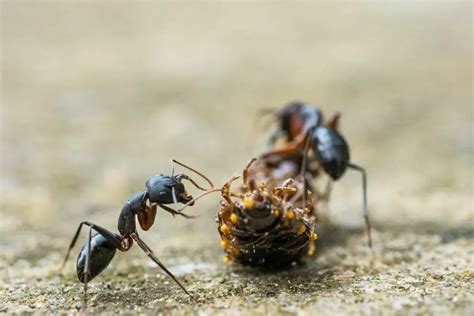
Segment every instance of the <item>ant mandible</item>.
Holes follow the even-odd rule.
[[[84,284],[84,307],[87,301],[87,284],[107,267],[113,258],[117,249],[123,252],[128,251],[135,241],[151,260],[155,262],[164,272],[176,282],[187,295],[192,296],[168,269],[163,265],[150,248],[139,236],[136,229],[136,217],[143,231],[147,231],[153,225],[158,207],[170,213],[174,216],[178,215],[188,218],[193,217],[164,205],[173,203],[178,209],[178,203],[193,204],[193,197],[186,192],[182,180],[187,180],[200,190],[208,191],[198,185],[195,181],[185,174],[174,175],[174,167],[175,163],[197,174],[207,181],[212,189],[214,184],[201,173],[184,164],[172,159],[171,163],[172,167],[170,176],[159,174],[153,176],[146,181],[146,189],[133,194],[124,205],[120,213],[117,226],[119,234],[114,233],[96,224],[86,221],[80,223],[67,251],[62,267],[64,267],[84,225],[89,227],[88,237],[77,258],[76,267],[78,279]],[[98,233],[92,236],[92,230]]]
[[[318,162],[324,172],[329,175],[331,179],[335,181],[342,177],[347,168],[359,171],[362,175],[363,207],[363,212],[366,228],[368,241],[368,245],[372,250],[372,242],[367,199],[367,174],[364,168],[351,162],[349,147],[346,141],[337,129],[340,116],[339,113],[334,114],[327,123],[323,123],[323,114],[319,109],[309,104],[300,102],[291,102],[285,106],[281,111],[269,111],[275,115],[280,127],[271,135],[270,142],[273,143],[280,137],[286,137],[287,144],[284,148],[270,151],[262,155],[262,159],[270,161],[274,157],[278,158],[303,150],[303,158],[301,170],[302,177],[306,172],[308,157],[311,151],[314,156],[314,160]],[[329,191],[327,187],[326,195]]]

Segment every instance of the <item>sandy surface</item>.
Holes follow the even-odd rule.
[[[294,98],[315,103],[329,115],[337,110],[343,114],[341,130],[351,144],[353,160],[369,170],[369,199],[377,259],[372,266],[362,225],[359,175],[351,172],[335,184],[330,204],[320,206],[318,254],[303,265],[279,273],[224,265],[214,218],[219,207],[219,196],[208,197],[187,212],[200,216],[190,221],[159,212],[154,228],[141,235],[193,294],[198,302],[192,302],[137,249],[117,255],[110,267],[90,284],[90,312],[118,313],[231,314],[267,315],[272,314],[473,314],[474,254],[472,64],[472,5],[468,2],[359,4],[341,3],[275,3],[259,6],[249,3],[169,5],[164,3],[114,4],[2,1],[1,193],[0,248],[0,313],[75,313],[81,305],[82,288],[75,275],[74,261],[78,247],[62,275],[58,269],[69,241],[80,220],[86,219],[115,230],[120,205],[154,173],[168,171],[171,156],[202,170],[218,184],[240,170],[248,159],[264,150],[266,133],[252,133],[256,108],[280,106]]]

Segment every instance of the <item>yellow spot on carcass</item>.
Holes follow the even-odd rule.
[[[318,235],[314,232],[313,233],[311,236],[311,240],[314,241],[318,239]]]
[[[228,226],[225,223],[221,225],[220,230],[223,234],[227,234],[226,235],[230,233],[230,230]]]
[[[245,196],[243,200],[243,201],[245,208],[250,209],[252,209],[254,206],[254,202],[252,198],[248,196]]]
[[[316,248],[314,241],[313,243],[312,241],[309,245],[308,250],[308,254],[309,256],[313,256],[315,254]]]
[[[220,245],[223,249],[225,249],[229,246],[229,242],[226,240],[221,240]]]
[[[233,213],[233,214],[230,215],[230,220],[233,224],[237,224],[238,223],[238,219],[237,215]]]
[[[305,225],[302,225],[297,228],[297,232],[299,235],[303,234],[306,230],[306,229]]]
[[[278,210],[274,210],[274,216],[277,217],[281,214],[280,213]]]
[[[226,264],[230,264],[231,263],[231,259],[227,256],[224,256],[223,258],[223,262]]]
[[[291,220],[292,219],[296,216],[295,215],[293,211],[291,210],[290,210],[286,212],[286,217]]]

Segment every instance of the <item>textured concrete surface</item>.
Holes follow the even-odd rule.
[[[253,132],[253,121],[258,107],[278,107],[294,98],[315,103],[327,113],[342,112],[341,129],[351,145],[353,160],[369,170],[369,199],[377,258],[372,266],[362,227],[360,177],[349,172],[335,186],[329,205],[320,205],[318,254],[303,265],[281,272],[263,271],[223,264],[214,218],[219,207],[219,196],[209,196],[187,212],[200,217],[189,221],[160,212],[152,230],[140,234],[197,298],[193,303],[136,248],[118,255],[108,269],[91,283],[89,312],[133,314],[137,313],[254,315],[285,314],[473,314],[473,225],[472,4],[468,2],[372,3],[245,3],[209,4],[192,2],[175,5],[168,3],[77,3],[1,1],[2,39],[0,281],[0,312],[11,314],[77,313],[83,290],[75,275],[74,262],[79,246],[62,274],[58,269],[69,241],[80,220],[86,219],[115,230],[119,209],[131,193],[142,188],[149,175],[168,171],[171,156],[202,170],[218,184],[240,170],[248,159],[264,150],[266,134]]]

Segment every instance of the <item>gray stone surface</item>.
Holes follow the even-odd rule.
[[[265,149],[265,132],[256,133],[253,122],[257,108],[279,106],[294,98],[316,103],[325,113],[342,112],[341,129],[351,145],[353,159],[369,170],[369,201],[374,230],[374,246],[377,257],[372,265],[362,228],[360,176],[350,172],[335,184],[330,204],[320,206],[318,253],[303,265],[282,272],[260,271],[223,263],[214,217],[219,207],[219,196],[209,196],[186,212],[200,216],[189,221],[160,212],[151,231],[140,234],[197,298],[193,303],[136,248],[117,255],[109,268],[91,283],[89,313],[126,314],[318,315],[351,314],[473,314],[473,225],[472,6],[469,2],[371,3],[229,3],[225,4],[117,3],[78,3],[2,1],[1,215],[0,226],[0,313],[17,314],[76,313],[81,306],[82,288],[75,275],[74,262],[79,246],[62,274],[59,268],[66,248],[79,222],[86,219],[114,230],[121,204],[155,172],[168,172],[171,156],[206,172],[218,185],[240,171],[247,160]]]

